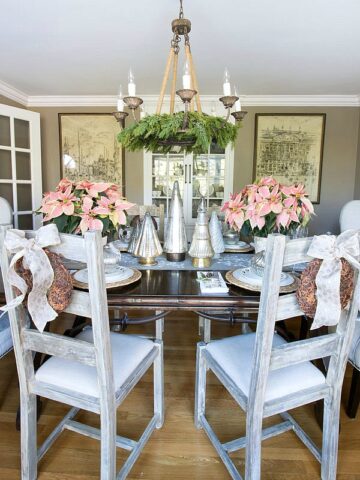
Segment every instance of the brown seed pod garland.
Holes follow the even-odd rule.
[[[309,264],[305,270],[301,274],[299,286],[296,292],[297,299],[300,307],[307,316],[311,318],[315,317],[317,305],[316,288],[316,277],[322,263],[322,260],[318,259],[314,259]],[[353,279],[353,270],[350,264],[345,259],[341,259],[342,265],[340,285],[340,298],[341,308],[344,309],[348,304],[351,298],[354,286]]]
[[[61,258],[59,255],[44,248],[44,251],[48,257],[52,268],[54,272],[54,280],[47,294],[48,302],[51,307],[58,313],[62,312],[69,305],[71,298],[73,287],[71,275],[62,263]],[[28,292],[32,291],[32,275],[30,270],[23,267],[23,259],[19,259],[15,265],[15,272],[24,279],[28,287]]]

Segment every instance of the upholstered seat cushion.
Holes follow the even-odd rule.
[[[40,367],[36,373],[36,380],[49,384],[77,392],[95,397],[99,397],[99,392],[96,369],[93,367],[82,364],[57,357],[52,357]],[[135,336],[115,333],[110,333],[110,339],[112,351],[115,391],[119,389],[152,349],[155,344],[150,340]],[[76,338],[89,342],[93,342],[92,328],[85,328]]]
[[[10,327],[8,313],[6,313],[1,316],[0,321],[0,357],[1,357],[11,350],[13,345]],[[0,311],[0,316],[3,312]]]
[[[255,342],[255,333],[250,333],[211,342],[206,347],[208,351],[214,359],[245,395],[249,395],[253,354]],[[269,372],[268,382],[266,392],[265,401],[273,400],[298,391],[325,383],[325,378],[321,371],[310,362],[303,363],[275,370]],[[274,334],[273,347],[286,343],[283,338],[276,334]]]
[[[355,324],[355,328],[352,346],[350,351],[350,355],[349,358],[353,364],[359,368],[360,370],[360,316],[358,316],[358,317]]]

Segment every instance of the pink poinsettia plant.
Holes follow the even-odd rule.
[[[271,177],[264,177],[254,184],[248,185],[239,193],[231,195],[230,200],[224,203],[222,209],[225,213],[225,221],[236,231],[242,231],[247,235],[251,232],[254,236],[267,237],[270,233],[278,232],[286,235],[300,226],[306,226],[314,213],[314,208],[306,193],[304,185],[300,184],[296,184],[289,186],[280,184],[275,178]]]
[[[121,193],[120,187],[114,184],[108,183],[96,183],[85,180],[78,182],[73,182],[65,178],[60,181],[55,190],[44,194],[41,206],[37,212],[44,214],[43,222],[51,222],[56,224],[60,232],[75,234],[83,234],[89,230],[98,230],[102,231],[104,235],[113,235],[119,226],[126,224],[126,210],[135,205],[125,200]]]

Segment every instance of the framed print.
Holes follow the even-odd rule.
[[[113,115],[107,113],[89,114],[85,113],[77,114],[63,114],[59,113],[59,122],[60,151],[61,161],[61,175],[75,181],[86,179],[96,182],[110,182],[121,186],[125,196],[125,181],[124,152],[122,147],[116,139],[119,132],[119,125]]]
[[[326,114],[256,114],[255,124],[254,169],[253,174],[254,180],[266,176],[272,175],[281,183],[287,184],[300,183],[304,184],[310,199],[313,203],[319,203],[320,199],[321,174]]]

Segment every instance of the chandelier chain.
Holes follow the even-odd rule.
[[[181,37],[175,32],[171,41],[171,46],[173,49],[175,54],[178,54],[180,50],[180,48],[179,44],[181,41]]]
[[[183,0],[180,0],[180,8],[179,15],[179,19],[183,18],[184,15],[183,10]]]

